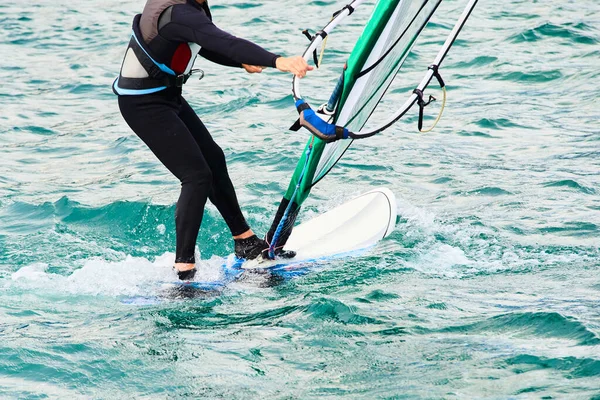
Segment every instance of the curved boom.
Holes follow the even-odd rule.
[[[302,98],[300,91],[300,81],[297,77],[293,77],[293,86],[292,90],[297,109],[301,116],[300,124],[310,130],[314,135],[327,142],[331,142],[343,138],[360,139],[370,137],[388,128],[400,119],[418,102],[420,109],[420,118],[422,122],[422,110],[426,104],[423,98],[423,92],[435,77],[443,89],[445,85],[439,73],[438,69],[472,12],[478,0],[470,0],[433,62],[422,80],[407,101],[399,108],[397,112],[378,127],[367,131],[351,132],[342,127],[336,127],[321,120],[312,111],[307,103]],[[333,29],[344,19],[354,11],[365,0],[357,0],[344,7],[321,31],[317,32],[303,55],[304,59],[308,61],[313,53]],[[332,126],[321,129],[323,124]],[[340,130],[345,130],[344,134],[339,134]],[[330,133],[338,131],[338,135]]]

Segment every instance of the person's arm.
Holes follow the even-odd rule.
[[[210,61],[224,66],[241,68],[242,64],[226,57],[216,52],[210,51],[204,48],[201,48],[199,55],[206,59]]]
[[[207,55],[220,64],[229,65],[235,64],[240,66],[244,64],[259,66],[267,66],[276,68],[276,61],[279,56],[270,52],[259,46],[247,40],[236,37],[216,27],[205,13],[188,4],[173,5],[171,20],[160,29],[160,34],[167,39],[186,42],[194,42],[201,46],[204,51],[203,56]]]

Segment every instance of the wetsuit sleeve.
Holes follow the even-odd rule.
[[[232,67],[242,67],[241,63],[235,61],[218,53],[202,48],[199,53],[199,55],[208,60],[221,65]]]
[[[278,56],[251,42],[234,36],[216,27],[204,12],[188,4],[174,5],[170,22],[160,29],[160,34],[167,39],[186,42],[195,42],[210,53],[216,53],[234,63],[275,67],[275,63]],[[225,61],[222,57],[218,60]]]

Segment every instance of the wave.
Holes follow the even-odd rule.
[[[537,230],[541,233],[550,233],[569,236],[580,237],[599,237],[600,227],[592,222],[576,222],[566,222],[561,226],[552,226],[540,228]]]
[[[560,25],[547,22],[536,27],[527,29],[509,38],[514,43],[526,43],[542,41],[547,38],[558,38],[565,39],[566,42],[579,44],[592,45],[600,43],[598,39],[592,36],[583,33],[583,31],[590,31],[594,29],[593,27],[585,23],[576,23],[578,24],[568,23]]]
[[[467,195],[494,196],[512,195],[512,193],[501,188],[497,187],[483,187],[478,189],[477,189],[467,192]]]
[[[562,371],[568,379],[574,379],[600,376],[600,361],[592,358],[587,358],[567,357],[559,358],[543,357],[527,354],[522,354],[505,360],[504,363],[516,373],[521,374],[532,371],[547,369],[552,369]],[[531,389],[528,391],[535,391]]]
[[[297,311],[300,307],[294,306],[270,307],[266,309],[255,312],[236,313],[234,310],[230,310],[221,312],[218,307],[223,305],[221,298],[215,298],[204,302],[200,305],[184,305],[182,308],[181,303],[174,307],[159,310],[152,313],[155,317],[161,317],[157,321],[157,326],[164,328],[168,330],[175,329],[208,329],[229,327],[252,326],[266,326],[274,324],[279,320]]]
[[[338,323],[355,325],[376,324],[383,324],[383,322],[373,318],[361,315],[352,307],[345,304],[338,299],[320,298],[311,302],[311,304],[306,307],[305,312],[315,319],[326,321],[338,322]]]
[[[515,123],[505,118],[500,118],[492,119],[488,118],[484,118],[474,122],[475,124],[483,128],[492,129],[497,130],[505,128],[517,128],[522,126]]]
[[[578,346],[594,346],[600,344],[600,338],[579,321],[571,317],[567,317],[555,312],[525,312],[523,313],[512,313],[499,315],[474,323],[443,328],[438,330],[418,329],[422,333],[434,333],[432,332],[471,334],[493,333],[523,338],[542,338],[567,339],[575,341]]]
[[[53,202],[48,202],[36,205],[22,202],[7,203],[0,210],[0,234],[5,235],[7,244],[12,252],[26,252],[32,243],[36,242],[42,251],[35,254],[41,258],[35,261],[52,262],[47,256],[53,254],[62,258],[80,259],[111,254],[115,252],[121,253],[123,258],[126,254],[136,257],[151,254],[157,255],[174,250],[175,238],[174,205],[162,205],[139,201],[117,201],[103,206],[93,207],[83,205],[66,197]],[[216,211],[211,205],[205,213],[198,242],[207,254],[229,254],[233,249],[228,229]]]
[[[544,187],[563,187],[571,189],[575,189],[580,192],[586,194],[594,194],[597,192],[592,188],[584,186],[573,180],[569,179],[564,179],[566,180],[553,181],[543,184]]]
[[[525,72],[518,71],[506,72],[498,72],[487,75],[487,79],[494,80],[518,82],[535,83],[545,83],[561,79],[564,77],[563,71],[554,69],[554,70],[544,70]]]
[[[478,56],[469,61],[460,62],[453,64],[453,68],[460,68],[479,67],[488,65],[498,61],[498,58],[493,56]]]

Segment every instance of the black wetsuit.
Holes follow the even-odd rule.
[[[119,106],[124,119],[135,133],[140,137],[159,159],[181,182],[181,192],[176,209],[176,262],[193,263],[195,246],[207,197],[216,206],[234,235],[239,235],[249,229],[238,203],[235,192],[227,171],[224,153],[214,141],[205,126],[182,96],[180,87],[171,87],[151,94],[119,96]],[[156,30],[149,44],[152,50],[152,43],[160,39],[161,44],[152,55],[154,59],[167,65],[176,64],[177,50],[184,43],[196,43],[201,46],[200,55],[214,62],[228,66],[240,67],[244,64],[274,67],[277,56],[250,42],[233,36],[220,30],[213,24],[207,7],[192,0],[171,1],[149,0],[144,12],[161,13],[153,18],[159,23],[151,28]],[[146,36],[149,18],[142,14],[142,33]]]

